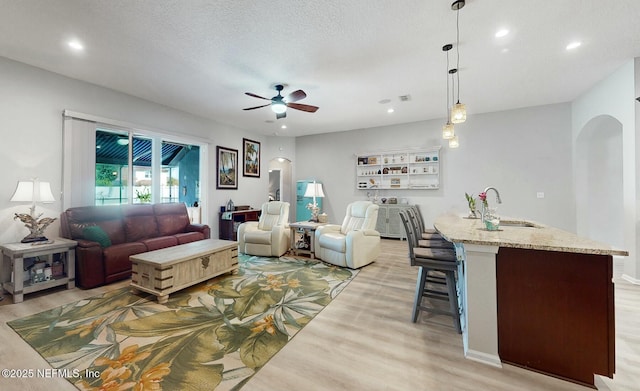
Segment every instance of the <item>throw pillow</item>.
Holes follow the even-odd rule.
[[[102,228],[98,226],[88,226],[83,229],[83,235],[85,239],[92,241],[98,242],[101,247],[108,247],[112,244],[110,239],[106,232]]]

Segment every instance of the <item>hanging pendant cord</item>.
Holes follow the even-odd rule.
[[[455,104],[455,92],[454,94],[455,87],[456,75],[455,75],[457,72],[457,68],[455,68],[450,70],[451,77],[452,91],[451,95],[452,103],[451,105],[452,109]]]
[[[446,111],[447,125],[449,122],[449,76],[448,78],[449,70],[449,52],[447,49],[446,54],[447,63],[446,61],[447,68],[446,71],[447,78],[446,76],[447,88],[446,107]]]
[[[459,8],[456,12],[456,34],[457,32],[456,39],[456,57],[457,61],[456,68],[458,70],[457,75],[457,80],[458,84],[457,89],[457,103],[460,103],[459,95],[459,88],[460,84],[459,79],[459,30]]]

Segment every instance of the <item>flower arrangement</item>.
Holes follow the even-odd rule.
[[[491,231],[495,231],[499,230],[500,219],[496,212],[496,208],[489,208],[486,193],[482,192],[477,196],[482,202],[484,209],[482,218],[487,230]]]
[[[478,197],[482,202],[484,207],[487,208],[488,208],[488,206],[487,197],[485,192],[480,192],[482,193],[479,193]]]
[[[476,199],[471,195],[465,192],[465,197],[467,201],[469,209],[469,218],[477,218],[476,212]]]

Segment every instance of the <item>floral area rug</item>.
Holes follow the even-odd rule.
[[[290,257],[276,258],[241,256],[238,273],[223,276],[170,295],[168,303],[158,304],[153,295],[134,295],[129,288],[121,288],[105,294],[66,305],[8,323],[12,328],[70,382],[82,390],[238,390],[303,327],[328,304],[355,276],[357,271],[329,266],[320,262]]]

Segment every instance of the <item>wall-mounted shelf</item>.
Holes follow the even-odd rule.
[[[439,147],[431,149],[394,151],[356,154],[356,189],[424,189],[433,190],[439,188],[440,158]]]

